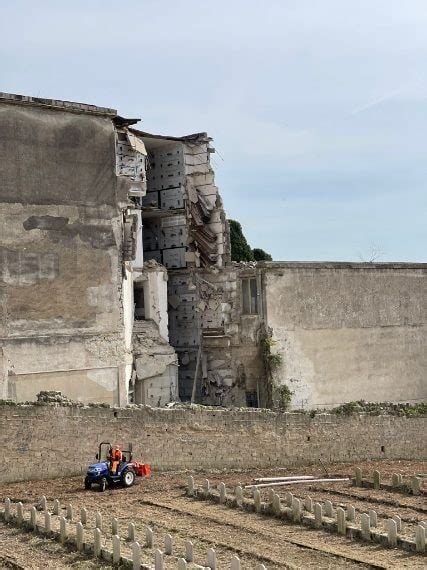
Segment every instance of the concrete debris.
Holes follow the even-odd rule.
[[[42,404],[46,404],[62,406],[76,406],[78,403],[70,399],[59,391],[40,391],[37,395],[37,403]]]

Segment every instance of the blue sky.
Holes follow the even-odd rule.
[[[257,0],[219,0],[215,2],[155,0],[76,0],[72,2],[16,0],[2,3],[0,26],[0,90],[10,92],[87,102],[117,108],[122,115],[142,118],[141,128],[158,133],[178,135],[207,130],[220,154],[214,155],[217,178],[228,216],[239,220],[252,246],[265,248],[277,260],[368,260],[373,250],[380,261],[426,261],[427,159],[427,4],[425,0]]]

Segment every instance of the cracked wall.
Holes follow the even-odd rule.
[[[127,356],[123,341],[123,319],[121,297],[122,268],[121,263],[122,226],[121,206],[128,198],[118,186],[114,168],[115,158],[115,135],[112,110],[63,103],[30,101],[26,104],[12,96],[1,96],[0,101],[0,177],[2,181],[0,195],[1,242],[0,255],[0,331],[3,366],[1,367],[0,394],[20,401],[33,400],[40,389],[59,390],[76,400],[118,402],[124,398],[122,376]]]
[[[191,400],[195,382],[195,401],[203,404],[228,406],[265,405],[265,375],[259,341],[263,326],[262,311],[256,314],[248,315],[243,314],[241,284],[243,279],[255,276],[255,269],[244,265],[235,264],[225,268],[214,267],[176,272],[169,276],[169,313],[171,336],[171,342],[178,352],[180,367],[180,396],[182,400]]]

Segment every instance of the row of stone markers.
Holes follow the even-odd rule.
[[[362,471],[360,468],[355,468],[355,476],[353,480],[354,484],[358,487],[373,488],[377,490],[381,489],[391,491],[397,491],[414,495],[418,495],[425,494],[425,492],[422,488],[422,478],[414,475],[409,478],[409,481],[404,481],[402,474],[394,473],[392,476],[392,481],[391,485],[382,482],[380,473],[377,469],[373,473],[372,480],[363,478]]]
[[[153,553],[153,565],[148,565],[142,562],[144,549],[153,549],[154,541],[154,533],[150,527],[146,527],[145,542],[142,546],[135,539],[135,527],[134,523],[129,523],[125,539],[129,544],[132,554],[131,560],[121,554],[122,539],[119,535],[118,520],[114,518],[111,523],[111,549],[102,545],[106,538],[103,532],[103,521],[101,513],[97,512],[95,518],[95,526],[93,530],[93,542],[85,542],[85,529],[88,519],[87,509],[82,508],[80,512],[80,520],[73,523],[74,512],[72,506],[68,504],[65,510],[65,516],[60,516],[61,508],[59,501],[55,500],[53,506],[52,513],[48,510],[46,497],[42,497],[37,508],[33,506],[30,510],[28,519],[22,502],[14,503],[7,497],[4,502],[4,509],[0,511],[0,517],[5,521],[23,529],[28,530],[58,541],[63,545],[71,545],[83,554],[94,556],[114,565],[135,570],[164,570],[164,556],[174,557],[178,570],[183,570],[190,566],[193,570],[217,569],[217,557],[214,549],[208,549],[205,564],[201,566],[194,563],[194,550],[192,541],[186,541],[184,557],[177,557],[173,552],[173,537],[169,534],[165,535],[163,550],[155,549]],[[238,556],[233,556],[230,563],[230,570],[240,570],[241,566]],[[53,529],[53,521],[59,520],[59,532]],[[40,510],[43,524],[38,523],[38,509]],[[261,564],[256,570],[266,570],[265,566]]]
[[[268,502],[263,502],[259,489],[254,489],[252,499],[245,498],[241,486],[236,487],[233,495],[229,495],[223,482],[219,484],[217,489],[211,489],[209,481],[205,479],[201,486],[196,486],[193,476],[188,476],[187,495],[202,500],[210,500],[227,506],[286,520],[313,528],[321,529],[331,532],[340,534],[349,538],[376,542],[389,547],[398,547],[403,549],[420,553],[425,553],[427,523],[423,522],[416,527],[415,540],[413,541],[399,535],[401,528],[401,520],[397,515],[387,521],[387,532],[383,533],[375,529],[377,525],[377,513],[373,510],[361,515],[361,527],[355,524],[355,506],[349,506],[346,511],[338,506],[335,516],[331,501],[325,501],[323,505],[308,497],[303,501],[295,497],[289,492],[285,493],[283,506],[279,495],[269,488]]]

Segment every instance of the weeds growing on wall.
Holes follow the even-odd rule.
[[[287,385],[279,383],[276,377],[276,373],[282,364],[283,359],[281,354],[271,350],[277,342],[272,337],[271,331],[267,331],[263,336],[261,340],[262,353],[269,389],[269,398],[271,407],[275,410],[285,411],[289,409],[293,393]]]
[[[423,402],[415,404],[403,403],[381,402],[368,402],[362,400],[345,403],[328,411],[337,415],[349,416],[353,414],[366,413],[370,415],[390,415],[412,417],[423,416],[427,416],[427,402]]]

